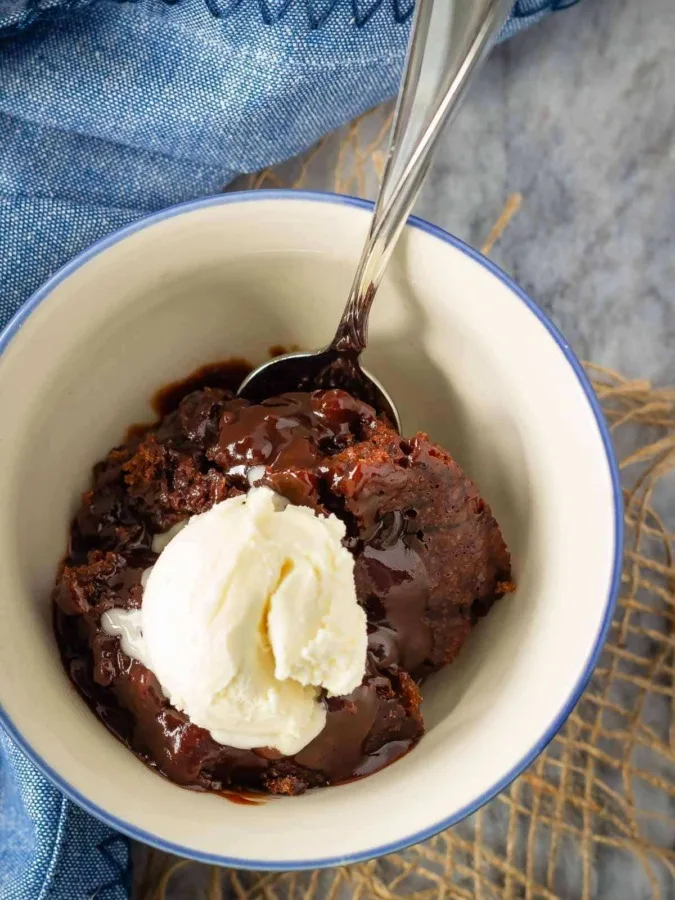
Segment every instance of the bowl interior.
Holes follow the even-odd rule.
[[[273,345],[319,347],[329,339],[346,296],[370,214],[362,208],[301,198],[259,197],[253,202],[221,200],[166,217],[113,242],[59,279],[13,337],[0,358],[0,586],[4,627],[0,632],[0,703],[21,738],[80,800],[145,839],[172,844],[185,853],[251,866],[313,865],[366,856],[410,840],[472,808],[542,746],[564,712],[594,650],[607,614],[615,551],[613,488],[601,434],[579,379],[552,334],[506,282],[458,248],[418,228],[408,228],[375,304],[366,363],[398,402],[406,433],[422,429],[448,448],[476,482],[502,526],[513,556],[519,589],[483,620],[457,664],[429,681],[424,691],[428,734],[408,757],[362,782],[251,807],[179,789],[148,770],[107,733],[72,690],[62,670],[51,629],[50,589],[66,544],[68,524],[93,463],[122,438],[128,425],[151,418],[149,399],[157,388],[206,363],[235,356],[260,363]]]

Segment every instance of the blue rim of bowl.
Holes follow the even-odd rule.
[[[564,724],[587,684],[597,663],[610,627],[620,584],[624,535],[623,506],[619,471],[608,427],[596,395],[580,362],[561,333],[536,304],[509,276],[483,255],[447,232],[417,217],[410,217],[408,225],[448,244],[478,263],[511,290],[543,325],[559,347],[576,376],[594,415],[604,448],[612,484],[614,507],[614,555],[611,580],[602,624],[583,670],[568,699],[541,737],[516,765],[472,802],[451,815],[420,831],[393,842],[344,856],[274,862],[267,860],[241,859],[201,852],[166,841],[127,823],[94,804],[55,772],[28,744],[0,705],[0,724],[38,768],[62,793],[101,821],[132,838],[162,850],[204,863],[249,870],[287,871],[348,865],[396,852],[428,839],[472,814],[506,788],[546,747]],[[286,189],[233,192],[183,203],[143,218],[98,241],[60,269],[23,305],[0,334],[0,355],[30,315],[58,285],[91,259],[132,234],[172,217],[211,206],[273,200],[306,201],[350,206],[371,213],[374,204],[358,198],[330,193]]]

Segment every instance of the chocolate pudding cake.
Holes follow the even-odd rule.
[[[188,389],[167,393],[160,421],[146,429],[132,428],[127,440],[94,467],[93,480],[72,523],[69,549],[54,589],[55,631],[65,667],[74,685],[103,723],[145,762],[179,785],[208,791],[295,794],[371,774],[406,753],[423,735],[420,686],[426,678],[454,661],[476,623],[512,586],[509,554],[491,510],[451,456],[421,433],[405,440],[368,405],[340,389],[287,394],[256,404],[237,398],[211,368],[207,384],[190,381]],[[253,485],[267,487],[293,506],[308,507],[320,517],[336,516],[345,526],[342,544],[352,556],[356,597],[367,620],[367,651],[361,684],[347,696],[316,695],[325,710],[325,727],[301,751],[289,756],[272,747],[237,748],[223,744],[169,702],[153,672],[123,651],[120,638],[102,628],[101,617],[111,609],[141,610],[144,596],[144,573],[158,561],[156,538],[223,501],[249,493]]]

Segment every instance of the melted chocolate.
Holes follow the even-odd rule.
[[[243,392],[246,398],[254,402],[261,402],[272,395],[338,389],[349,394],[363,403],[368,404],[381,416],[391,423],[396,419],[387,401],[360,368],[360,354],[347,350],[328,349],[318,353],[281,360],[271,368],[261,370]],[[283,348],[271,348],[272,352]]]
[[[423,733],[418,682],[456,657],[475,621],[511,586],[509,556],[491,512],[453,460],[421,434],[406,442],[369,406],[340,389],[290,393],[255,404],[232,396],[245,372],[239,363],[201,369],[185,382],[170,386],[155,399],[162,418],[156,425],[135,434],[95,467],[93,489],[87,492],[72,527],[69,554],[54,590],[56,633],[66,669],[77,688],[106,726],[149,764],[175,782],[201,790],[291,793],[350,780],[375,772],[407,752]],[[369,640],[365,679],[349,697],[326,698],[327,724],[319,736],[293,758],[268,748],[244,751],[220,745],[168,703],[152,673],[120,651],[118,639],[103,633],[99,616],[112,606],[135,608],[142,603],[141,573],[156,557],[151,548],[152,536],[230,496],[249,490],[248,474],[259,467],[257,483],[268,485],[292,502],[339,516],[347,525],[346,545],[354,556],[357,593],[368,619]]]
[[[192,373],[186,378],[169,384],[159,390],[152,398],[152,407],[159,416],[165,416],[177,409],[181,401],[191,393],[201,390],[207,387],[221,389],[235,393],[244,379],[252,370],[252,365],[244,359],[230,359],[230,360],[204,365]],[[284,352],[282,348],[271,348],[270,352],[273,356],[272,349],[278,349]]]

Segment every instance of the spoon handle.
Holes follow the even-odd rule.
[[[414,204],[428,170],[432,154],[441,131],[459,105],[471,76],[490,48],[509,13],[514,0],[417,0],[402,82],[392,123],[389,150],[372,221],[346,306],[331,347],[341,353],[360,354],[366,345],[368,317],[374,297],[395,246]]]

